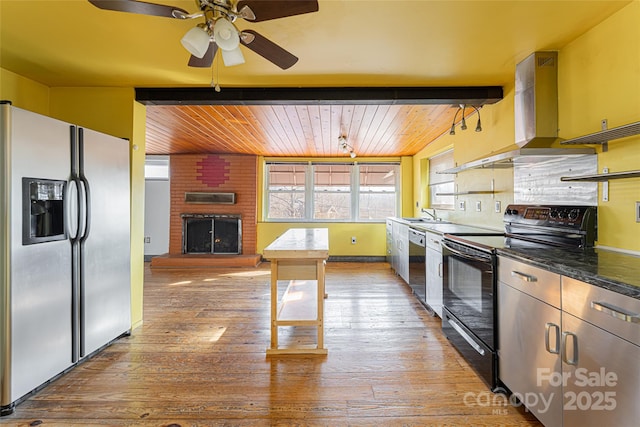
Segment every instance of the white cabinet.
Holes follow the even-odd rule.
[[[408,237],[409,233],[409,226],[401,222],[388,219],[386,221],[387,245],[387,258],[390,263],[392,269],[405,280],[405,282],[409,283],[409,241]]]
[[[393,221],[393,239],[395,244],[397,256],[391,258],[395,258],[395,272],[399,275],[409,284],[409,255],[408,250],[409,242],[408,238],[409,226],[400,222]]]
[[[442,235],[432,232],[426,232],[426,242],[427,246],[426,253],[426,302],[437,315],[442,318],[443,294],[442,257],[442,252],[440,244],[442,239]]]
[[[640,301],[629,297],[570,278],[562,277],[562,297],[563,305],[562,322],[563,376],[565,384],[563,395],[564,399],[564,425],[585,427],[611,425],[619,426],[636,425],[640,419],[640,407],[638,396],[640,389]]]
[[[528,409],[547,427],[562,425],[562,383],[554,381],[540,381],[540,375],[545,374],[557,378],[562,372],[560,353],[561,339],[560,276],[550,272],[504,257],[498,257],[498,266],[499,378],[516,396],[538,396],[537,400],[530,399]]]
[[[386,222],[386,261],[390,264],[391,268],[395,270],[395,267],[393,259],[393,255],[394,251],[396,251],[394,242],[393,237],[393,222],[391,219],[387,219]]]

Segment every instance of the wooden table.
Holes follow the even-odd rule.
[[[324,322],[325,274],[325,262],[329,255],[328,244],[328,228],[291,228],[280,236],[264,249],[263,256],[271,261],[271,342],[266,355],[281,354],[327,354],[327,350],[324,346]],[[278,328],[282,326],[313,326],[317,328],[317,345],[301,345],[278,347]],[[289,284],[281,300],[278,302],[278,281],[288,280]]]

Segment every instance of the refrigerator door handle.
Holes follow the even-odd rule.
[[[91,195],[89,183],[84,173],[85,166],[84,157],[84,128],[78,128],[78,145],[79,149],[78,154],[78,178],[82,184],[82,192],[84,196],[83,204],[84,208],[83,229],[81,237],[81,244],[89,237],[91,221],[90,222],[91,215]]]
[[[78,203],[78,229],[77,234],[76,241],[83,241],[87,233],[87,219],[88,215],[87,208],[87,192],[85,182],[80,178],[73,179],[75,180],[78,191]]]
[[[65,222],[66,232],[72,243],[77,239],[79,228],[79,204],[78,206],[79,199],[78,188],[76,180],[72,178],[67,184],[65,195]]]

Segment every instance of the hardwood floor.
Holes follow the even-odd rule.
[[[393,274],[386,263],[327,263],[326,335],[327,356],[264,356],[270,340],[269,298],[269,263],[263,263],[258,268],[172,269],[145,269],[144,325],[49,385],[19,405],[13,415],[0,419],[0,424],[16,425],[73,426],[100,425],[129,426],[385,426],[463,425],[484,426],[540,426],[531,415],[500,403],[441,333],[439,319],[431,317],[410,293],[409,287]],[[311,339],[303,328],[282,331],[281,338],[299,341]]]

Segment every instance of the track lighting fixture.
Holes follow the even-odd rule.
[[[355,158],[356,157],[356,153],[354,151],[353,147],[346,142],[346,136],[342,135],[338,137],[339,145],[343,153],[345,154],[349,153],[349,154],[351,158]]]
[[[465,113],[467,106],[466,104],[460,104],[454,116],[453,120],[449,134],[451,135],[455,135],[455,126],[458,113],[462,112],[462,117],[460,123],[460,130],[466,130],[467,128]],[[482,131],[481,123],[480,112],[479,108],[469,104],[469,107],[474,109],[477,112],[478,118],[477,124],[475,130],[477,133]]]

